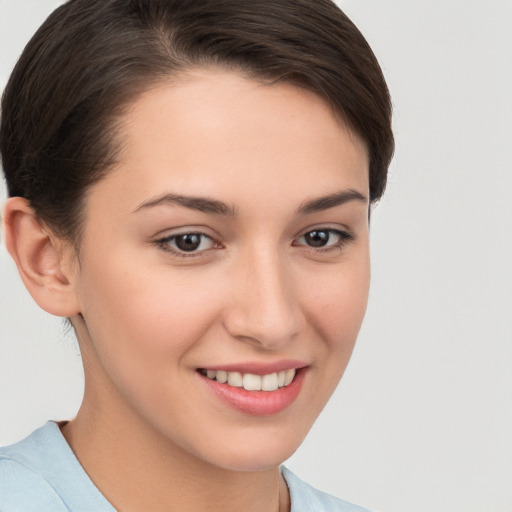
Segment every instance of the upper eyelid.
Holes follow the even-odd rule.
[[[299,235],[296,236],[301,236],[309,232],[317,230],[319,231],[323,230],[328,231],[336,231],[340,232],[353,233],[353,229],[351,229],[348,225],[340,223],[334,222],[320,222],[313,224],[309,225],[299,231]]]
[[[294,240],[300,238],[313,231],[326,231],[350,237],[351,238],[355,238],[355,234],[353,230],[347,227],[343,226],[336,226],[329,225],[325,226],[312,225],[314,226],[309,227],[304,230],[300,231],[299,234],[294,237]]]
[[[166,240],[176,238],[180,236],[191,235],[193,234],[196,235],[204,236],[211,239],[214,239],[214,237],[208,234],[201,231],[191,230],[186,230],[188,231],[184,231],[176,233],[172,233],[167,235],[157,236],[160,240]]]
[[[217,233],[210,229],[204,226],[182,226],[184,227],[169,228],[161,231],[154,235],[152,238],[156,240],[156,241],[168,239],[179,236],[190,234],[198,234],[203,235],[214,240],[221,238]]]
[[[327,232],[342,235],[347,235],[352,236],[351,232],[349,230],[330,227],[317,227],[319,228],[314,228],[306,230],[307,231],[301,232],[303,233],[296,238],[298,238],[302,237],[309,233],[316,231],[323,232]]]

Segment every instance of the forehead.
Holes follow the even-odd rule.
[[[216,70],[193,71],[171,83],[164,83],[144,93],[131,106],[122,118],[119,136],[121,151],[117,166],[109,178],[138,201],[148,195],[168,191],[214,196],[221,194],[233,203],[243,199],[244,195],[279,196],[285,186],[290,196],[303,195],[310,189],[311,195],[331,192],[335,189],[356,188],[364,195],[368,194],[368,158],[365,144],[335,114],[327,103],[316,94],[287,83],[268,85],[245,78],[236,73]]]

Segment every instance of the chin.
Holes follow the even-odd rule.
[[[229,471],[260,471],[278,467],[296,451],[302,442],[307,432],[301,435],[295,430],[292,432],[288,431],[280,432],[267,432],[260,435],[248,435],[241,439],[235,439],[231,438],[227,447],[225,443],[219,443],[216,450],[207,457],[210,463]]]

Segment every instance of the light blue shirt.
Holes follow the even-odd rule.
[[[114,508],[101,493],[87,475],[62,435],[58,425],[54,421],[50,421],[22,441],[4,448],[0,448],[0,512],[115,512]],[[291,504],[291,512],[369,512],[369,511],[319,491],[302,481],[286,468],[282,467],[282,473],[290,490]]]

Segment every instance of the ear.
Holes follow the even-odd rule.
[[[69,317],[79,313],[79,306],[75,291],[74,266],[75,253],[70,244],[63,241],[57,237],[37,220],[33,210],[26,199],[19,197],[8,198],[4,212],[4,227],[6,247],[16,264],[21,277],[27,289],[38,305],[46,311],[56,316]]]

